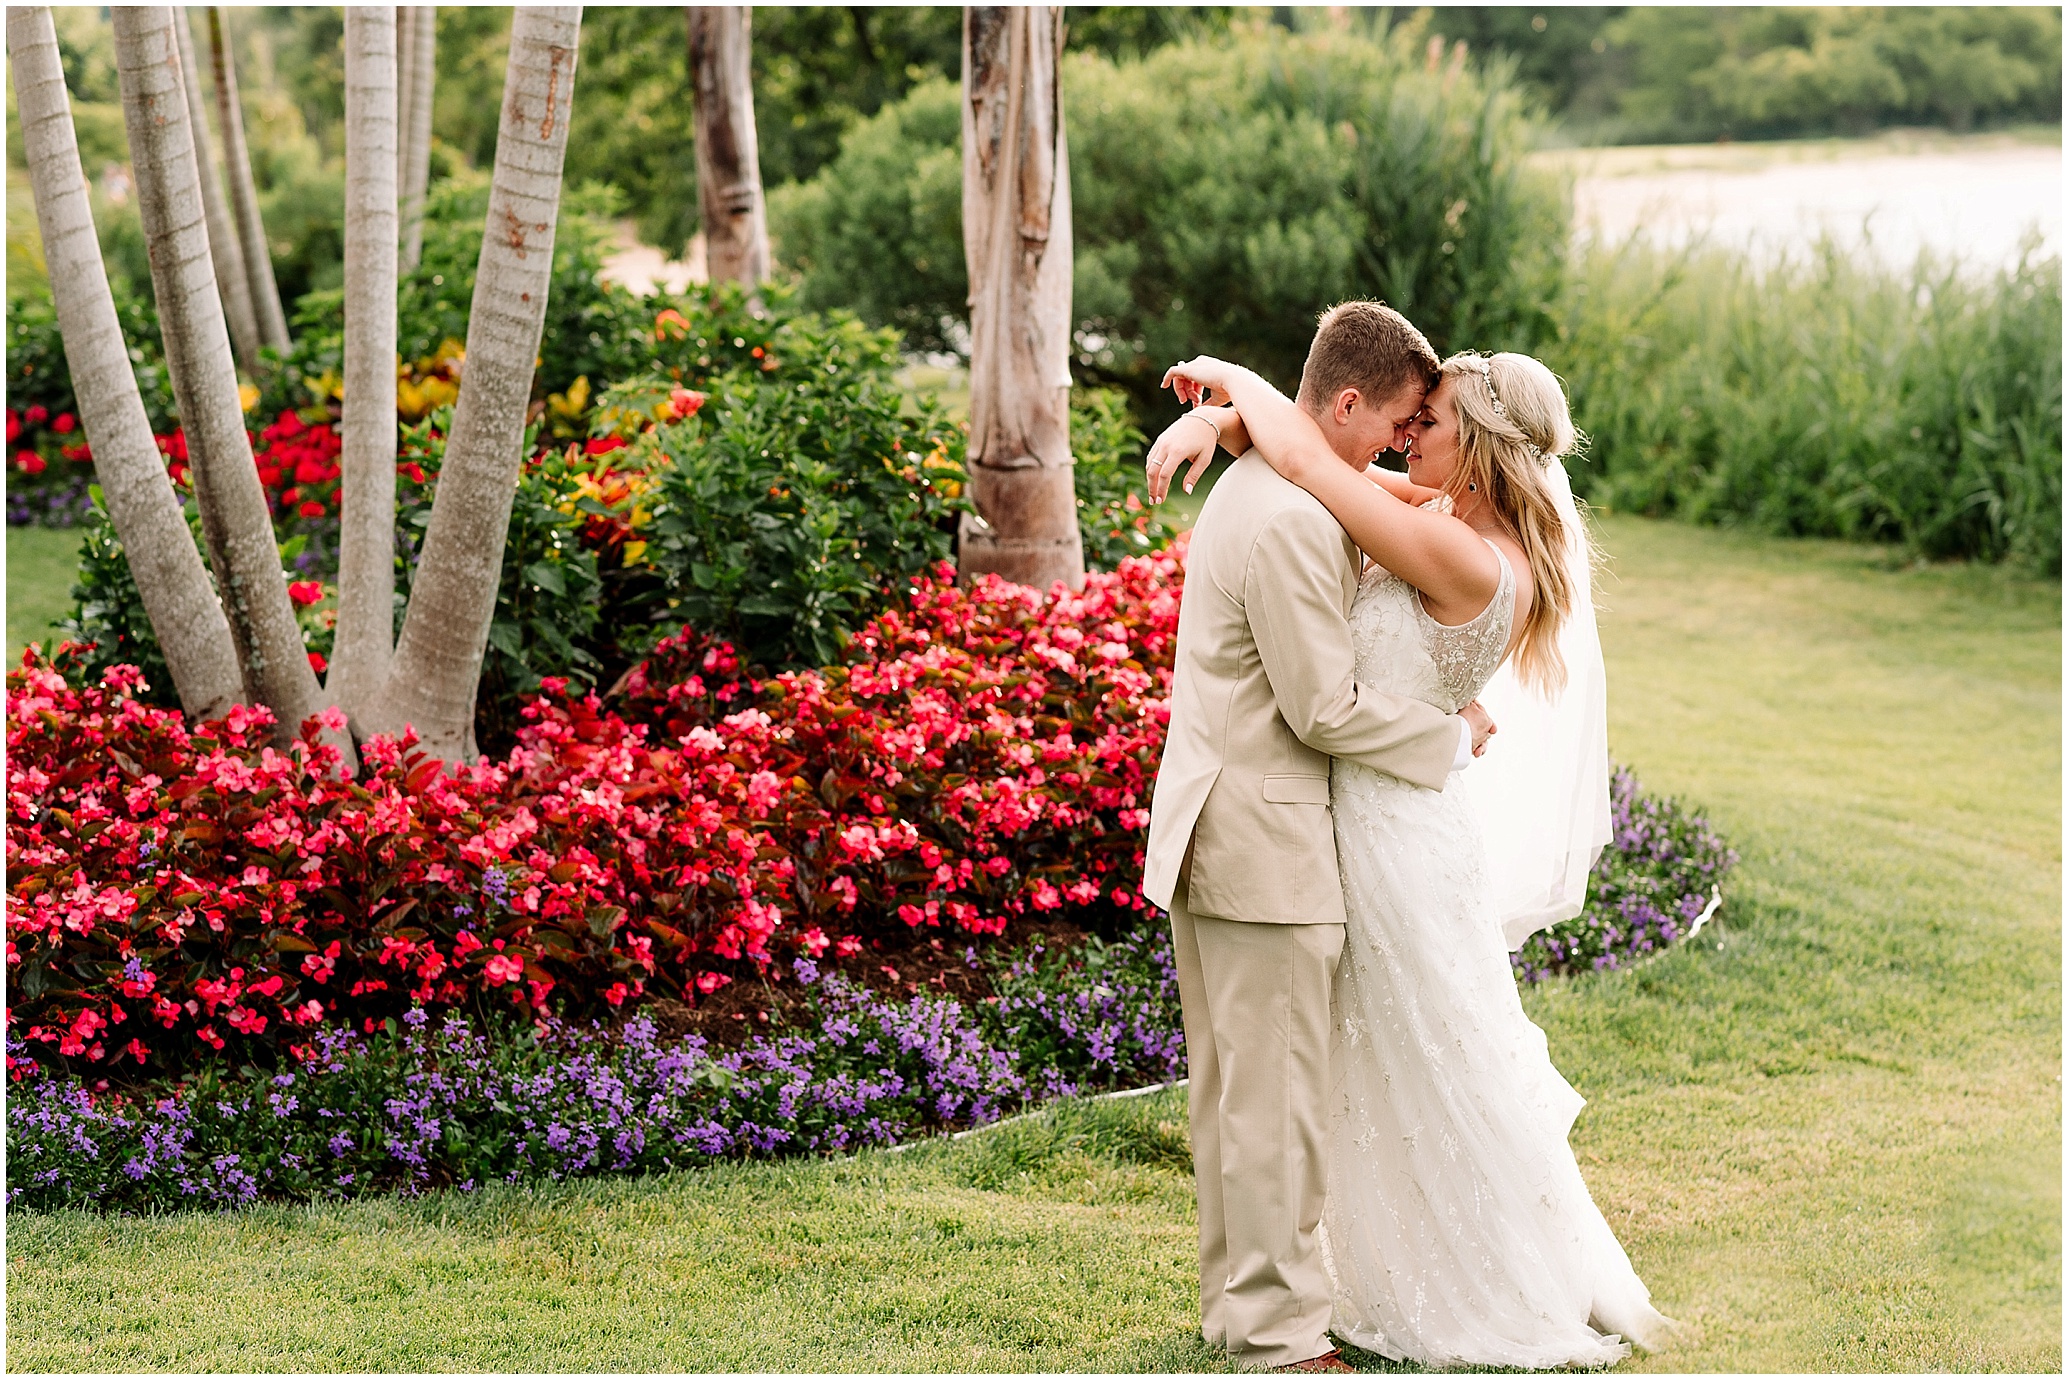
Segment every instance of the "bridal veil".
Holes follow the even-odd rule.
[[[1611,835],[1605,673],[1595,613],[1591,562],[1580,536],[1586,529],[1561,458],[1552,457],[1545,466],[1546,480],[1572,540],[1565,551],[1575,603],[1557,641],[1567,672],[1565,686],[1549,695],[1526,686],[1515,675],[1512,659],[1498,670],[1479,697],[1499,728],[1483,757],[1462,775],[1463,788],[1484,833],[1494,909],[1511,952],[1534,932],[1578,915],[1583,907],[1588,876]]]

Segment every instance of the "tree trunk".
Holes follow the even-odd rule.
[[[411,112],[414,30],[411,20],[412,8],[398,5],[395,9],[396,22],[397,84],[397,127],[398,131],[397,168],[398,199],[401,195],[400,189],[406,184],[407,160],[406,135],[410,125]]]
[[[1063,24],[1061,7],[965,7],[963,53],[963,223],[971,309],[970,494],[978,513],[961,524],[960,559],[964,578],[988,572],[1045,589],[1057,581],[1080,588],[1085,575],[1069,442],[1072,252],[1069,177],[1058,71]]]
[[[260,213],[245,136],[241,102],[222,7],[210,5],[208,12],[219,129],[222,137],[224,170],[261,343],[284,354],[291,346]]]
[[[398,239],[397,9],[391,6],[347,6],[344,37],[346,150],[341,531],[338,618],[327,696],[356,721],[363,706],[384,684],[392,657],[395,572],[396,374]]]
[[[694,138],[701,218],[710,282],[735,281],[753,289],[769,276],[770,256],[764,197],[758,163],[758,148],[751,83],[751,6],[686,7],[689,59],[694,95]]]
[[[365,732],[395,733],[412,724],[426,749],[451,762],[469,753],[475,695],[497,592],[548,290],[579,39],[580,7],[519,7],[514,11],[503,104],[485,235],[477,269],[461,387],[408,610],[387,683],[365,714]]]
[[[218,177],[205,115],[206,97],[203,92],[203,74],[191,36],[192,14],[183,8],[176,16],[182,80],[195,150],[212,261],[237,360],[248,374],[257,374],[261,339],[250,295],[249,282],[234,224]]]
[[[8,44],[26,157],[49,278],[74,392],[106,506],[123,546],[185,714],[195,720],[219,717],[242,698],[242,685],[230,632],[157,449],[119,326],[90,210],[52,19],[47,7],[16,7],[7,11]]]
[[[174,13],[169,7],[111,7],[118,77],[167,366],[186,437],[202,523],[248,699],[271,708],[279,720],[276,737],[285,743],[318,708],[318,689],[288,594],[272,522],[251,452],[202,216],[198,170],[180,75]]]
[[[401,249],[400,267],[404,275],[413,270],[421,259],[424,200],[427,192],[435,83],[435,6],[398,7],[398,29],[408,35],[401,45],[404,58],[398,70],[401,89],[400,148]]]

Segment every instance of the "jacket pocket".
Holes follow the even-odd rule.
[[[1264,776],[1262,780],[1264,799],[1269,802],[1307,804],[1326,806],[1330,803],[1329,779],[1323,776],[1282,774]]]

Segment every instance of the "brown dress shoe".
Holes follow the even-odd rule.
[[[1333,1349],[1323,1355],[1300,1362],[1273,1368],[1274,1372],[1322,1373],[1337,1372],[1355,1373],[1355,1368],[1343,1359],[1339,1350]]]

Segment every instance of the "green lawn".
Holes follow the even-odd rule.
[[[1620,574],[1606,588],[1614,750],[1652,786],[1702,803],[1745,854],[1720,922],[1689,947],[1636,969],[1530,993],[1561,1068],[1591,1100],[1574,1138],[1595,1193],[1663,1307],[1695,1326],[1690,1343],[1623,1369],[1711,1371],[2060,1369],[2060,588],[1987,570],[1896,568],[1884,552],[1610,518],[1602,526]],[[146,1220],[13,1213],[8,1220],[8,1364],[14,1370],[924,1370],[1215,1369],[1195,1326],[1189,1179],[1179,1157],[1180,1094],[1074,1108],[960,1141],[849,1161],[731,1167],[646,1181]]]
[[[69,591],[74,575],[81,534],[76,530],[58,530],[34,527],[6,528],[6,573],[7,665],[16,665],[27,642],[40,641],[47,650],[54,644],[54,624],[71,614],[72,602]]]

